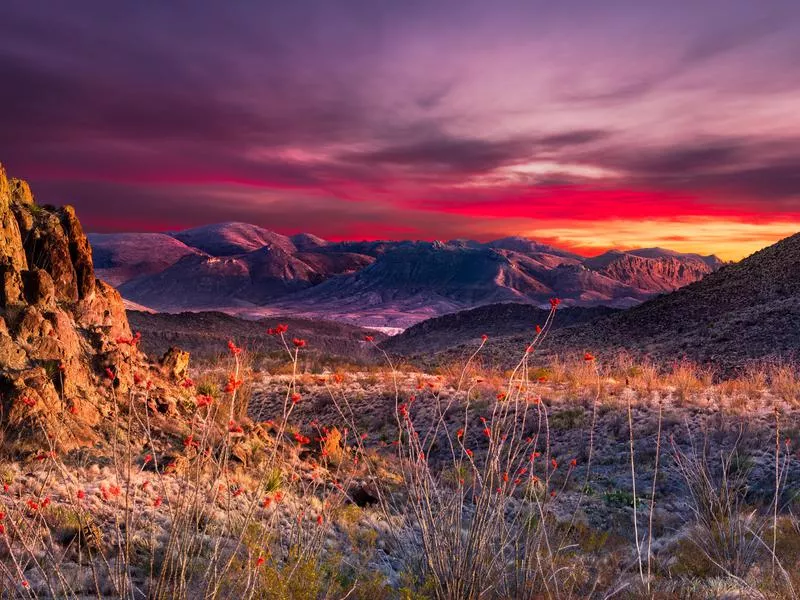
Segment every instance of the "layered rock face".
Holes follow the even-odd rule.
[[[90,245],[72,207],[57,208],[37,205],[26,182],[8,177],[0,164],[0,396],[5,437],[40,443],[44,434],[46,441],[61,447],[91,444],[94,438],[93,427],[111,408],[110,398],[131,386],[134,365],[142,359],[134,344],[126,343],[132,337],[120,295],[110,286],[95,278]]]

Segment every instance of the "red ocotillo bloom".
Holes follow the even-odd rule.
[[[298,338],[294,338],[292,341],[293,345],[297,348],[302,348],[306,346],[306,342],[304,339]]]
[[[288,331],[288,325],[284,324],[279,324],[274,328],[269,328],[266,332],[270,335],[280,335]]]

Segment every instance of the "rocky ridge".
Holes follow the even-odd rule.
[[[165,408],[171,384],[148,365],[130,329],[121,297],[115,289],[95,277],[91,247],[73,208],[69,205],[59,208],[37,205],[27,183],[7,176],[0,164],[0,400],[2,407],[0,422],[5,428],[5,442],[14,441],[16,451],[40,449],[43,443],[58,449],[92,445],[98,439],[97,424],[112,411],[111,396],[127,392],[132,386],[135,372],[152,371],[152,400]]]

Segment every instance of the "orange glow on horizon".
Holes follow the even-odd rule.
[[[599,222],[593,227],[586,227],[584,223],[549,227],[545,225],[523,235],[544,241],[549,240],[554,244],[585,255],[596,255],[613,248],[622,250],[649,247],[661,247],[680,252],[693,253],[704,255],[714,254],[725,261],[737,261],[782,239],[798,232],[798,223],[792,222],[753,223],[724,220],[710,220],[703,217],[678,220],[612,220]]]

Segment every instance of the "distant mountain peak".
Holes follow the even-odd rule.
[[[328,241],[320,237],[310,233],[301,233],[290,236],[289,238],[294,244],[299,251],[307,251],[323,247],[329,245]]]
[[[227,256],[247,253],[268,245],[276,246],[288,253],[292,253],[298,250],[290,238],[255,225],[234,221],[201,226],[173,233],[172,236],[190,246],[215,256]]]

